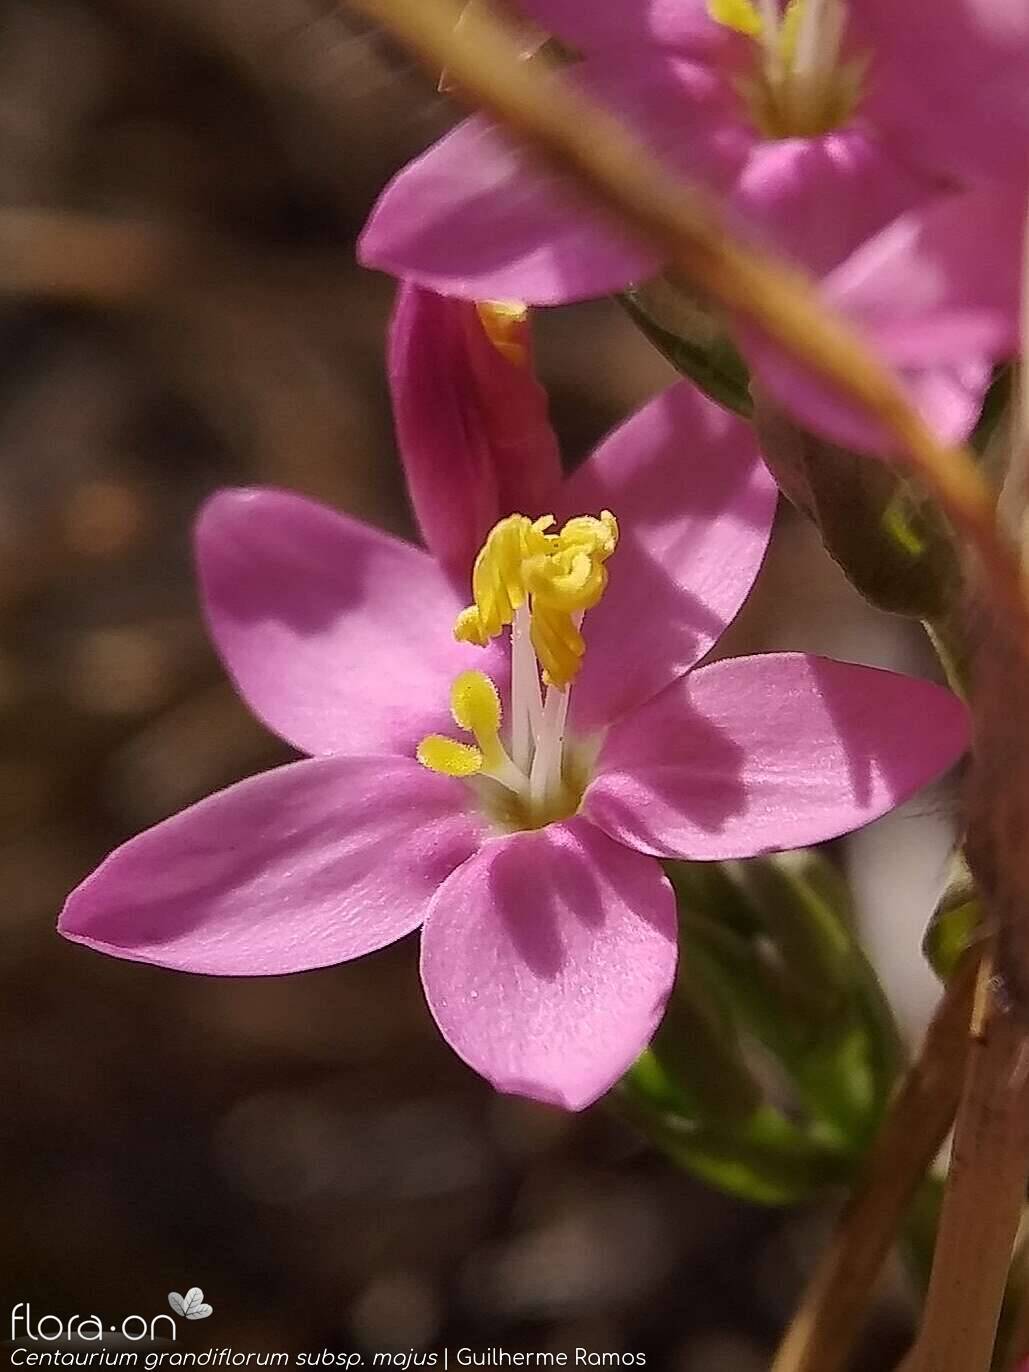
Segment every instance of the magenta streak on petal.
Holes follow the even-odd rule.
[[[583,1109],[616,1082],[646,1046],[658,1024],[673,981],[676,959],[676,904],[669,884],[655,861],[629,851],[579,819],[490,841],[440,889],[428,913],[422,939],[422,976],[429,1005],[446,1040],[459,1056],[500,1090],[573,1108]]]
[[[639,705],[680,676],[706,654],[742,605],[761,566],[778,500],[776,488],[758,453],[752,428],[705,398],[691,383],[683,381],[668,388],[612,433],[560,491],[557,518],[609,508],[620,521],[620,542],[608,566],[609,582],[602,602],[587,614],[583,628],[587,649],[584,667],[572,691],[572,721],[577,732],[603,726]]]
[[[346,961],[389,944],[420,925],[436,888],[477,849],[484,836],[481,819],[467,811],[469,792],[459,782],[429,773],[412,760],[387,757],[307,759],[252,777],[206,799],[136,837],[112,854],[69,898],[58,926],[65,937],[111,955],[191,972],[228,975],[284,974]]]
[[[855,829],[885,813],[954,763],[968,745],[968,716],[959,699],[941,687],[885,671],[792,652],[726,660],[697,670],[611,730],[598,760],[595,778],[586,791],[582,813],[611,836],[646,853],[697,860],[725,860],[816,843]]]

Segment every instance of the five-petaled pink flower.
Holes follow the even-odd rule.
[[[901,157],[959,191],[911,208],[852,253],[822,282],[826,298],[861,329],[878,354],[902,371],[917,366],[941,372],[968,367],[971,360],[1002,362],[1018,351],[1029,168],[1029,6],[1017,0],[861,0],[862,29],[877,52],[876,82],[890,138]],[[835,436],[868,432],[862,416],[773,348],[763,347],[758,364],[779,395],[788,394],[794,410],[815,427],[829,428]]]
[[[489,534],[473,574],[474,604],[465,610],[452,582],[424,552],[295,495],[266,490],[222,492],[211,499],[198,521],[198,559],[209,625],[239,691],[268,725],[309,757],[239,783],[149,830],[114,853],[70,897],[60,923],[66,936],[106,953],[188,971],[234,975],[287,973],[349,960],[422,928],[422,978],[430,1010],[453,1049],[498,1088],[581,1109],[610,1087],[651,1038],[672,985],[676,960],[676,901],[656,858],[727,859],[824,840],[878,816],[954,761],[966,744],[966,712],[953,695],[926,682],[801,654],[774,654],[699,665],[748,593],[767,542],[776,496],[748,428],[679,383],[609,436],[586,465],[551,494],[547,519],[510,515]]]
[[[730,219],[821,279],[904,211],[948,206],[968,180],[945,174],[933,159],[914,156],[902,128],[910,110],[920,106],[924,67],[911,82],[913,23],[900,19],[894,43],[892,12],[908,5],[873,6],[867,23],[864,5],[842,0],[521,0],[520,9],[582,53],[568,75],[613,111],[677,174],[716,191]],[[463,123],[398,174],[382,195],[360,239],[361,261],[448,294],[470,298],[511,298],[542,306],[603,294],[648,279],[663,263],[609,215],[538,164],[481,115]],[[892,357],[926,419],[946,438],[964,439],[977,419],[991,368],[972,339],[960,355],[907,350]],[[891,444],[876,427],[795,369],[780,348],[745,334],[744,347],[768,388],[812,427],[841,443],[888,452]],[[850,284],[830,278],[829,293],[848,292]],[[950,109],[963,119],[966,106],[954,99]]]

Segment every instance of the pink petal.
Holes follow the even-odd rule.
[[[753,329],[740,330],[743,349],[755,379],[799,425],[832,442],[861,453],[889,458],[897,453],[897,439],[843,391],[839,390],[785,353],[781,347]],[[960,363],[898,368],[898,376],[909,400],[932,431],[945,442],[964,442],[977,424],[992,375],[990,360],[977,354]]]
[[[859,324],[881,351],[898,366],[953,364],[984,353],[998,361],[1016,348],[1021,249],[1025,212],[1025,184],[937,198],[922,208],[911,210],[874,236],[825,280],[827,299]]]
[[[420,925],[436,888],[475,851],[483,837],[480,822],[465,810],[469,793],[461,783],[429,773],[412,760],[385,757],[307,759],[252,777],[208,798],[134,838],[109,857],[68,899],[59,926],[64,936],[107,954],[186,971],[225,975],[280,974],[340,963],[387,945]]]
[[[547,398],[532,369],[529,324],[520,329],[520,345],[527,351],[524,364],[505,358],[486,334],[474,303],[442,296],[411,283],[400,284],[389,337],[389,371],[397,436],[411,498],[426,545],[464,587],[469,583],[473,560],[489,530],[501,517],[516,511],[538,515],[562,476],[558,446],[547,416]]]
[[[831,270],[866,239],[902,212],[934,192],[936,187],[898,162],[881,140],[863,127],[855,126],[815,138],[757,139],[728,202],[746,227],[759,231],[769,246],[818,276]]]
[[[741,607],[761,566],[776,506],[776,487],[759,456],[752,428],[707,399],[685,380],[668,388],[609,436],[559,492],[558,518],[610,508],[620,521],[620,542],[608,566],[609,584],[600,605],[587,613],[583,629],[588,651],[572,693],[572,719],[580,732],[605,725],[660,691],[705,655]]]
[[[449,691],[453,678],[466,667],[497,670],[497,658],[453,641],[453,620],[464,602],[426,553],[303,497],[266,489],[224,491],[211,498],[200,513],[196,533],[198,565],[210,633],[241,694],[258,717],[296,748],[311,753],[413,752],[419,739],[449,725]]]
[[[713,22],[708,15],[706,0],[604,0],[586,4],[581,0],[520,0],[518,10],[545,29],[587,54],[608,49],[624,50],[625,45],[654,43],[693,53],[710,50],[720,44],[729,42],[733,36],[728,29]]]
[[[545,306],[601,295],[655,273],[661,258],[626,232],[614,218],[547,170],[480,116],[463,123],[402,171],[384,191],[361,236],[358,255],[363,264],[405,277],[443,293],[477,299],[513,299]],[[743,155],[737,120],[727,122],[726,109],[731,92],[707,69],[650,49],[623,54],[618,61],[589,61],[575,68],[576,78],[612,109],[657,153],[692,177],[722,185]]]
[[[676,911],[671,889],[657,864],[618,845],[579,819],[489,842],[441,888],[427,916],[422,943],[422,976],[429,1005],[446,1040],[459,1056],[500,1090],[580,1110],[613,1085],[648,1043],[659,1021],[673,981],[676,959]]]
[[[1017,348],[1017,318],[1024,191],[1019,187],[938,198],[923,208],[909,211],[869,240],[823,281],[825,298],[855,324],[879,355],[898,370],[913,400],[928,423],[944,440],[964,440],[977,420],[994,361],[1002,360]],[[850,399],[795,362],[763,335],[749,328],[743,331],[745,350],[756,375],[785,409],[813,430],[847,446],[888,454],[896,444]]]
[[[1019,0],[862,0],[850,6],[855,37],[871,57],[871,84],[865,104],[866,114],[889,132],[901,155],[934,169],[976,181],[986,177],[1024,176],[1029,167],[1029,6]]]
[[[607,737],[581,812],[613,837],[644,852],[697,860],[725,860],[820,842],[856,828],[885,813],[956,761],[968,744],[968,718],[963,704],[947,690],[920,680],[804,654],[787,653],[727,660],[699,669],[616,726]]]

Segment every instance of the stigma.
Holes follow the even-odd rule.
[[[493,527],[475,561],[472,574],[473,603],[459,614],[453,630],[458,641],[484,646],[510,628],[511,650],[511,704],[507,746],[501,739],[503,712],[496,685],[482,671],[463,672],[453,684],[450,705],[455,724],[474,739],[473,743],[432,734],[420,742],[416,755],[423,766],[449,776],[490,783],[494,815],[508,827],[529,829],[575,812],[584,786],[581,767],[566,747],[565,737],[570,690],[583,664],[586,644],[581,632],[583,616],[600,602],[608,582],[607,562],[619,543],[616,517],[605,509],[597,516],[573,517],[558,530],[551,514],[533,520],[521,514],[511,514]]]
[[[769,139],[818,136],[843,126],[857,108],[862,94],[866,64],[863,58],[844,57],[843,46],[847,20],[846,0],[788,0],[780,11],[778,0],[708,0],[708,13],[717,22],[750,38],[756,48],[754,70],[738,78],[736,86],[758,131]]]

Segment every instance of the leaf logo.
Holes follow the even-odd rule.
[[[189,1320],[205,1319],[212,1314],[213,1308],[209,1303],[204,1302],[202,1290],[198,1287],[190,1287],[184,1296],[174,1290],[168,1294],[168,1304],[175,1314],[182,1316]]]

